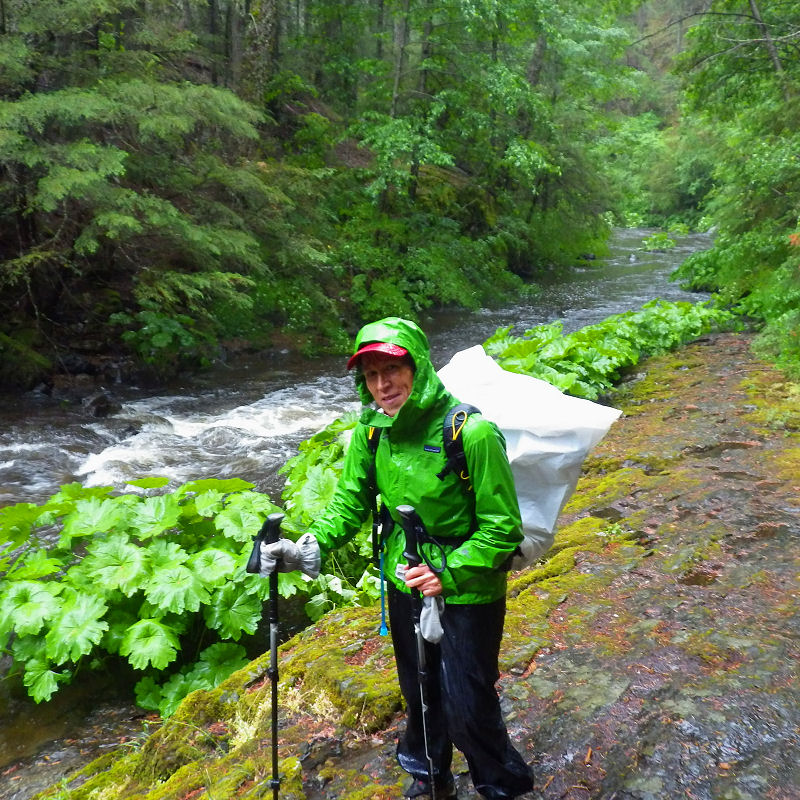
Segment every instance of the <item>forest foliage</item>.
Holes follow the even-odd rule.
[[[601,251],[610,225],[693,220],[712,180],[707,135],[697,124],[674,125],[677,90],[666,60],[642,34],[695,7],[687,0],[662,5],[610,0],[578,2],[374,0],[251,3],[247,9],[231,0],[164,6],[124,0],[102,3],[1,0],[0,22],[0,383],[26,388],[57,371],[102,369],[107,360],[132,358],[158,375],[201,366],[236,349],[288,346],[307,353],[345,349],[349,336],[364,320],[390,312],[415,318],[427,308],[449,306],[472,309],[524,291],[539,275]],[[681,47],[669,39],[668,54]]]
[[[709,252],[693,256],[678,270],[678,276],[688,287],[715,290],[721,301],[735,307],[762,329],[755,345],[760,353],[774,359],[797,377],[800,373],[800,128],[800,8],[797,4],[757,0],[744,4],[727,1],[712,3],[713,13],[700,17],[687,34],[687,46],[680,56],[678,68],[689,76],[683,96],[684,113],[706,132],[714,153],[711,189],[703,196],[702,209],[717,230],[715,245]]]

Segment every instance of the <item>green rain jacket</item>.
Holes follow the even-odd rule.
[[[310,529],[318,541],[323,557],[353,537],[370,515],[374,502],[369,483],[369,469],[373,456],[368,443],[369,427],[382,428],[375,459],[376,481],[381,498],[396,522],[384,545],[385,576],[401,591],[409,592],[403,581],[395,575],[397,563],[406,564],[403,554],[405,539],[396,508],[407,503],[416,509],[429,533],[444,546],[448,568],[440,575],[445,601],[457,604],[479,604],[495,601],[506,594],[506,572],[504,566],[522,539],[520,513],[503,437],[497,427],[477,414],[470,415],[461,435],[475,493],[467,491],[463,481],[450,471],[441,481],[437,476],[445,466],[442,427],[446,412],[459,402],[444,388],[431,363],[428,341],[421,329],[412,322],[392,317],[364,326],[357,336],[354,352],[369,341],[391,342],[407,349],[415,365],[412,393],[393,418],[370,406],[373,401],[360,370],[356,374],[356,387],[365,406],[352,437],[334,499]],[[431,545],[422,545],[435,565],[439,559]]]

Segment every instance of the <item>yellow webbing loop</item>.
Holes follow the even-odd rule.
[[[468,413],[462,410],[453,415],[451,426],[452,428],[452,438],[454,443],[460,435],[463,428],[468,418]],[[470,476],[464,469],[459,473],[460,478],[465,481],[470,481]],[[470,484],[468,490],[472,488]]]
[[[462,410],[453,415],[452,424],[452,437],[454,442],[458,438],[467,420],[468,416],[467,412]],[[456,425],[458,418],[461,418],[460,424]]]

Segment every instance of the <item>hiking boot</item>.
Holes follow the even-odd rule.
[[[409,784],[404,793],[404,798],[419,798],[431,796],[431,788],[428,780],[416,779]],[[458,800],[457,792],[452,778],[442,785],[436,785],[436,800]]]

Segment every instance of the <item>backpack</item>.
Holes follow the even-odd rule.
[[[558,516],[574,490],[581,472],[582,464],[590,449],[603,438],[622,411],[583,399],[564,394],[555,386],[534,377],[505,370],[478,345],[457,353],[437,374],[447,389],[456,397],[467,399],[480,407],[482,416],[496,424],[506,440],[506,449],[513,476],[522,519],[523,539],[510,565],[510,570],[519,570],[537,561],[552,545]],[[456,435],[452,446],[461,447],[463,459],[463,444]],[[448,435],[444,430],[446,447]]]
[[[446,461],[445,467],[436,475],[441,481],[449,472],[453,472],[464,482],[466,491],[472,491],[472,487],[461,433],[470,413],[480,413],[478,407],[465,403],[459,403],[447,412],[444,418],[442,434]]]
[[[444,449],[446,460],[445,466],[436,476],[441,480],[450,472],[455,472],[465,483],[467,492],[472,490],[461,433],[470,413],[480,413],[479,408],[466,403],[459,403],[449,410],[443,420],[442,432]],[[372,495],[378,495],[375,486],[375,466],[374,462],[380,438],[381,428],[370,427],[367,434],[368,446],[373,457],[368,470],[368,478],[373,489]]]

